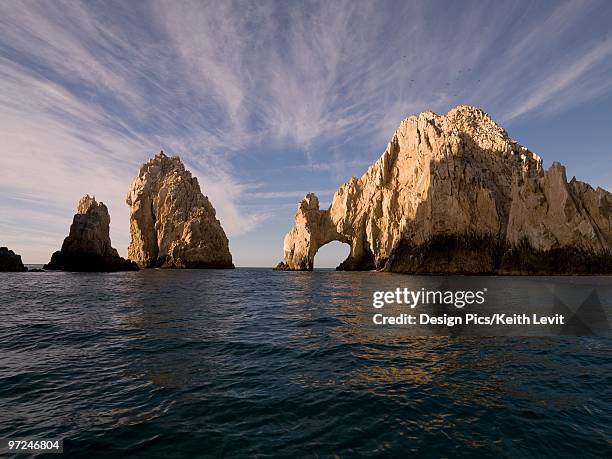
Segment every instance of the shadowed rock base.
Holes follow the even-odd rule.
[[[573,247],[556,248],[549,250],[538,250],[531,246],[527,240],[523,240],[518,246],[512,247],[491,238],[472,236],[451,236],[437,235],[425,244],[416,246],[407,240],[401,240],[383,270],[401,273],[420,274],[465,274],[474,275],[478,274],[503,275],[585,275],[612,274],[612,255],[584,250]]]
[[[557,248],[549,250],[538,250],[531,246],[527,240],[523,240],[518,246],[513,247],[492,238],[473,236],[437,235],[424,244],[416,245],[405,239],[401,240],[389,259],[383,260],[380,266],[375,265],[373,256],[365,256],[359,260],[349,257],[336,268],[337,271],[362,271],[376,270],[410,274],[452,274],[475,275],[605,275],[612,274],[612,255],[569,247]],[[294,271],[284,262],[280,262],[274,269],[278,271]],[[298,270],[311,271],[311,267]]]
[[[139,269],[136,263],[120,257],[114,257],[108,258],[92,253],[85,253],[65,254],[60,251],[56,251],[52,256],[50,262],[42,268],[49,270],[57,270],[81,272],[106,272],[129,271],[138,271]]]
[[[171,257],[159,258],[151,262],[147,267],[152,268],[161,268],[184,269],[233,269],[236,267],[231,263],[224,259],[212,259],[209,261],[193,260],[175,259]]]

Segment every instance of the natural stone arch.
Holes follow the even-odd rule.
[[[286,236],[284,242],[284,254],[286,263],[279,265],[279,269],[302,270],[311,271],[314,266],[314,258],[319,248],[328,243],[335,240],[347,242],[336,230],[332,222],[328,211],[320,211],[319,206],[319,201],[315,193],[310,193],[301,201],[296,213],[295,226]]]
[[[284,244],[284,251],[285,261],[280,263],[276,268],[280,270],[294,270],[311,271],[314,267],[314,258],[318,250],[327,243],[337,241],[348,244],[350,248],[350,253],[347,259],[337,267],[342,270],[370,269],[371,252],[364,236],[359,232],[350,237],[338,232],[338,224],[334,223],[329,210],[320,210],[318,197],[313,193],[309,193],[300,203],[296,212],[295,225],[285,237]]]

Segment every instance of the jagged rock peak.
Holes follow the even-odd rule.
[[[20,255],[16,254],[11,250],[6,247],[0,247],[0,272],[24,272],[28,270],[23,264]]]
[[[101,202],[97,202],[95,198],[85,194],[79,201],[68,236],[64,240],[61,250],[54,253],[49,263],[43,268],[53,270],[78,271],[129,271],[138,269],[136,264],[119,256],[117,251],[112,247],[110,237],[110,217],[107,207]]]
[[[131,240],[128,250],[128,256],[137,262],[140,267],[185,268],[233,268],[232,259],[229,249],[229,242],[219,221],[216,217],[216,211],[206,196],[202,194],[198,181],[185,167],[178,156],[168,156],[162,151],[140,167],[139,173],[131,183],[126,200],[130,210],[130,226]]]
[[[95,198],[95,196],[91,197],[87,194],[81,198],[78,204],[77,209],[77,213],[81,214],[85,214],[90,211],[93,207],[99,207],[103,212],[105,211],[101,209],[106,209],[106,213],[108,214],[108,211],[103,203],[98,203]]]
[[[316,252],[324,244],[336,240],[350,244],[350,256],[340,265],[340,269],[371,269],[420,273],[504,273],[509,274],[612,273],[612,195],[601,188],[595,189],[574,179],[568,183],[564,166],[556,162],[545,172],[540,157],[515,141],[482,110],[469,106],[458,106],[444,116],[429,112],[406,118],[395,132],[382,156],[359,178],[352,178],[338,189],[328,209],[319,210],[317,197],[309,194],[298,206],[294,226],[284,238],[284,259],[277,269],[302,270],[312,269]]]

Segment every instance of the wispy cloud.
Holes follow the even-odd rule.
[[[336,190],[332,189],[327,190],[311,191],[287,191],[265,192],[253,192],[249,195],[254,198],[275,199],[296,198],[300,199],[304,197],[309,193],[314,193],[320,196],[329,196],[334,194]]]
[[[569,104],[585,99],[589,99],[606,92],[612,89],[612,79],[600,80],[589,75],[593,70],[604,71],[608,74],[612,74],[612,39],[606,39],[581,55],[566,61],[563,66],[554,70],[548,75],[528,90],[520,99],[520,103],[505,115],[505,119],[509,120],[542,108],[546,107],[548,111],[560,111]]]

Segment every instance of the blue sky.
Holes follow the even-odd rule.
[[[271,266],[282,259],[282,240],[291,225],[298,201],[313,190],[327,206],[336,188],[353,175],[358,176],[380,155],[401,119],[428,109],[443,114],[459,103],[481,106],[516,139],[543,157],[546,165],[557,159],[567,165],[569,175],[612,190],[612,1],[407,2],[367,1],[139,1],[0,2],[0,243],[20,253],[26,263],[45,263],[65,237],[79,198],[88,192],[106,203],[111,213],[111,235],[114,246],[124,255],[129,241],[129,211],[124,199],[130,182],[141,164],[160,150],[181,156],[211,200],[230,239],[230,248],[237,266]],[[335,266],[348,249],[338,246],[317,255],[316,266]]]

